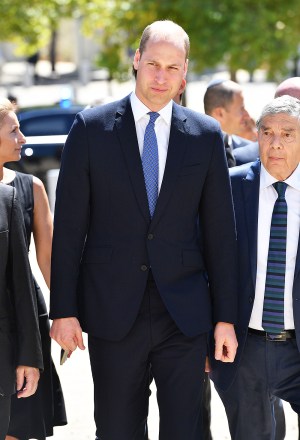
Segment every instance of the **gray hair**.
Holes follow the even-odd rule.
[[[275,115],[280,113],[284,113],[290,116],[300,119],[300,100],[296,98],[286,95],[284,95],[274,99],[264,107],[260,116],[256,124],[258,129],[260,129],[262,122],[265,117]]]

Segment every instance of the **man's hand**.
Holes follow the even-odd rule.
[[[216,325],[214,334],[215,342],[215,359],[224,362],[233,362],[235,358],[236,353],[238,344],[237,341],[233,324],[222,322],[218,322]]]
[[[38,368],[31,367],[25,366],[18,366],[16,370],[16,375],[17,397],[22,398],[28,397],[32,395],[36,392],[40,375]]]
[[[64,350],[68,350],[71,354],[78,346],[81,350],[85,349],[82,336],[82,330],[79,323],[78,319],[74,317],[55,319],[54,318],[50,332],[51,338],[55,340]]]

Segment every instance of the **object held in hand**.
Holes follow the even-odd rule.
[[[66,361],[68,357],[69,353],[69,350],[67,350],[61,349],[60,361],[60,365],[63,365]]]

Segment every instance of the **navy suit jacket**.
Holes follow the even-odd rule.
[[[242,148],[252,142],[244,138],[237,135],[232,134],[231,136],[232,142],[232,147],[234,150],[238,148]]]
[[[214,360],[213,355],[213,343],[211,337],[211,358],[212,370],[211,377],[214,381],[217,387],[225,391],[232,382],[236,374],[243,351],[245,343],[255,295],[256,276],[257,264],[257,229],[259,196],[260,176],[260,161],[258,160],[251,164],[246,164],[230,169],[230,173],[237,228],[238,248],[238,271],[236,275],[238,280],[238,320],[235,328],[239,344],[236,358],[234,363],[230,364],[225,364]],[[293,308],[297,340],[297,344],[300,352],[300,252],[298,248],[293,289]]]
[[[236,264],[236,238],[230,184],[221,132],[215,120],[177,105],[173,106],[168,152],[163,180],[153,219],[150,218],[141,160],[130,99],[126,97],[120,101],[84,111],[78,114],[68,137],[63,153],[56,198],[52,266],[50,315],[52,319],[73,316],[78,317],[83,330],[93,335],[111,340],[119,340],[127,334],[135,321],[145,290],[150,267],[161,296],[170,314],[183,333],[192,336],[208,331],[215,321],[236,322],[236,284],[231,274]],[[208,273],[210,289],[207,282]]]
[[[247,144],[234,149],[234,152],[233,152],[237,167],[238,166],[247,163],[253,162],[257,160],[259,156],[259,149],[258,142],[249,142],[249,140]]]

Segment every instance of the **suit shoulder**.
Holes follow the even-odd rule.
[[[95,121],[101,122],[102,121],[108,121],[112,119],[114,120],[119,108],[126,106],[129,102],[129,96],[120,100],[111,102],[90,108],[85,109],[79,113],[79,117],[82,117],[85,122],[88,123]]]
[[[253,188],[259,186],[260,176],[260,171],[261,165],[259,160],[231,168],[229,170],[232,192],[235,207],[240,203],[240,199],[241,193],[245,187],[245,182],[247,182],[246,187],[249,187],[249,182],[255,183]]]
[[[78,114],[81,114],[84,118],[85,119],[92,119],[96,117],[100,117],[104,115],[106,115],[111,112],[116,112],[117,105],[117,101],[89,108],[83,110]]]
[[[203,123],[205,125],[219,128],[220,126],[218,122],[215,118],[213,118],[210,116],[200,112],[190,109],[186,107],[182,107],[183,111],[186,115],[186,116],[192,120]]]
[[[220,123],[215,119],[203,113],[198,112],[185,107],[179,106],[183,116],[187,121],[189,127],[193,130],[199,131],[199,126],[201,129],[201,133],[207,132],[207,133],[211,132],[215,133],[216,132],[221,132]]]
[[[248,163],[233,167],[229,169],[229,174],[231,179],[233,180],[237,180],[242,179],[246,177],[249,171],[251,166],[253,165],[253,162],[249,163]]]
[[[231,135],[232,140],[232,144],[234,149],[241,148],[250,144],[253,144],[254,142],[234,134]]]
[[[240,165],[254,161],[259,157],[259,149],[258,142],[250,142],[247,144],[234,149],[234,156],[236,160],[237,165]]]

